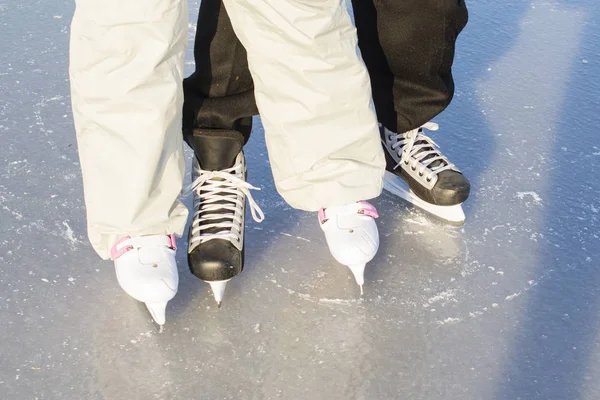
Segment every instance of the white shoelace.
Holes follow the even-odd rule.
[[[430,138],[422,133],[423,129],[427,129],[433,131],[437,131],[439,127],[438,123],[429,122],[416,129],[403,133],[389,136],[391,140],[397,140],[392,145],[392,149],[395,150],[399,147],[401,147],[399,154],[401,158],[399,163],[394,167],[397,168],[403,163],[408,166],[414,171],[418,171],[420,177],[424,177],[429,183],[438,174],[443,171],[452,169],[456,169],[454,165],[438,150],[438,145]],[[430,167],[430,165],[436,161],[440,161],[439,165]]]
[[[244,216],[243,214],[244,198],[239,196],[241,191],[248,200],[253,218],[256,222],[263,222],[264,214],[251,195],[250,189],[261,190],[246,182],[243,178],[243,164],[240,162],[230,168],[219,171],[204,171],[196,165],[198,177],[189,185],[185,189],[182,196],[186,197],[193,193],[197,194],[194,198],[194,207],[196,211],[193,217],[190,245],[197,242],[201,243],[215,239],[222,239],[240,242],[242,237]],[[218,232],[214,233],[203,232],[211,228],[222,228]],[[226,219],[219,222],[211,222],[211,221]]]

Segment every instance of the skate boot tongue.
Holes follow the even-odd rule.
[[[232,167],[235,163],[237,155],[241,152],[244,142],[243,136],[238,131],[220,130],[213,130],[195,129],[193,135],[190,139],[190,143],[199,162],[202,169],[208,171],[218,171]]]
[[[329,207],[326,210],[328,218],[335,218],[336,224],[338,228],[344,230],[348,230],[356,228],[360,221],[357,220],[356,215],[356,211],[345,205],[341,206],[337,206]]]
[[[194,151],[197,162],[202,170],[207,171],[222,171],[230,168],[235,165],[237,157],[242,150],[244,142],[243,136],[239,132],[224,130],[215,130],[195,129],[192,137],[189,139]],[[218,224],[230,220],[231,210],[222,210],[226,217],[222,219],[215,218],[218,212],[214,212],[208,213],[214,218],[211,222]],[[220,227],[213,227],[202,230],[206,234],[216,234],[224,230]],[[217,206],[219,203],[232,205],[230,202],[224,200],[219,202],[212,202],[213,206]],[[231,193],[216,193],[222,195],[231,197]],[[223,178],[213,178],[213,181],[223,181]],[[193,176],[195,180],[197,170],[193,171]]]
[[[422,152],[433,151],[437,150],[425,140],[421,139],[415,141],[415,145],[426,145],[419,152],[414,155],[417,156]],[[439,167],[442,167],[447,164],[442,160],[437,159],[429,165],[429,169],[435,169]],[[429,154],[420,161],[423,162],[435,157],[436,157],[436,154]],[[419,128],[415,135],[419,134],[420,135],[425,135],[423,129],[424,128]]]

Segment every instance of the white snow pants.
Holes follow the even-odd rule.
[[[177,198],[183,185],[184,167],[182,134],[181,130],[183,63],[188,27],[187,2],[179,0],[77,0],[71,28],[70,69],[72,104],[82,170],[89,239],[101,258],[108,259],[110,247],[121,237],[130,235],[183,233],[189,211]],[[291,206],[309,211],[375,197],[380,194],[385,163],[372,102],[369,77],[358,51],[356,34],[343,0],[223,0],[233,25],[248,54],[248,59],[255,86],[257,104],[262,117],[271,164],[278,191]]]

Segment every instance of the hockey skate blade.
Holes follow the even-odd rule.
[[[423,200],[413,193],[403,179],[386,170],[384,180],[384,189],[393,194],[401,198],[419,208],[453,225],[462,226],[465,220],[465,215],[461,204],[450,206],[440,206],[429,203]]]
[[[225,280],[221,281],[212,281],[206,282],[210,284],[213,294],[214,298],[217,303],[218,307],[220,308],[223,298],[225,290],[227,283],[230,280]]]
[[[352,272],[356,282],[360,287],[361,292],[361,296],[363,293],[364,277],[364,273],[366,265],[367,264],[355,264],[353,265],[348,265],[348,267]]]
[[[156,323],[162,328],[166,321],[166,307],[168,302],[157,302],[153,303],[145,303],[148,310]]]

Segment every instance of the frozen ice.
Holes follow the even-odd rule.
[[[381,251],[367,267],[362,298],[349,270],[332,260],[314,215],[291,209],[276,192],[271,177],[260,119],[256,117],[254,134],[246,148],[251,183],[264,189],[255,197],[268,216],[260,226],[248,220],[245,271],[229,283],[223,307],[218,311],[208,286],[191,276],[187,268],[184,239],[179,241],[180,290],[167,309],[168,323],[160,335],[143,305],[128,297],[118,286],[112,264],[99,259],[88,244],[79,162],[70,106],[68,71],[69,26],[75,2],[59,1],[3,2],[0,6],[1,63],[0,70],[0,312],[3,322],[0,332],[0,397],[14,399],[345,399],[487,399],[594,400],[600,398],[600,267],[600,156],[600,9],[596,0],[508,1],[481,0],[468,2],[471,20],[459,39],[455,66],[456,96],[448,109],[436,119],[441,129],[431,134],[442,150],[470,179],[474,191],[464,206],[467,222],[460,228],[445,226],[385,193],[373,202],[380,212]],[[191,0],[189,38],[194,38],[198,0]],[[186,76],[194,69],[191,43],[185,60]]]

